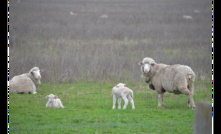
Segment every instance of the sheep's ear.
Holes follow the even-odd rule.
[[[58,96],[54,96],[54,98],[58,98]]]
[[[34,76],[33,70],[32,72],[29,73]]]
[[[48,98],[48,96],[44,97],[47,98]]]
[[[42,69],[40,69],[41,74],[43,72],[45,71]]]
[[[157,63],[153,62],[149,64],[151,64],[151,66],[153,66]]]
[[[139,62],[138,65],[143,65],[143,63],[141,62]]]

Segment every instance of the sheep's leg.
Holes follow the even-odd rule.
[[[188,96],[187,107],[190,108],[190,100]]]
[[[126,96],[124,96],[122,97],[125,102],[124,107],[123,105],[123,109],[127,109],[126,108],[128,104],[128,100]]]
[[[193,98],[194,87],[194,83],[192,82],[188,83],[191,84],[187,87],[190,87],[188,89],[190,92],[191,96],[188,97],[188,100],[190,104],[189,103],[189,108],[191,103],[193,109],[194,107],[195,109],[195,104]]]
[[[187,95],[188,95],[188,107],[190,103],[193,109],[194,107],[195,109],[195,104],[193,98],[193,93],[192,92],[187,89],[189,88],[184,88],[180,90],[181,93]]]
[[[158,107],[164,106],[163,97],[164,93],[158,93]]]
[[[118,109],[121,109],[121,98],[118,98]]]
[[[112,109],[113,109],[117,108],[115,107],[117,98],[115,97],[117,96],[113,95],[113,105]]]
[[[31,94],[36,94],[37,92],[36,91],[36,87],[33,83],[32,87],[33,85],[33,93]]]
[[[189,95],[190,104],[192,105],[192,108],[195,108],[195,104],[193,98],[193,94],[192,93],[190,94]]]
[[[132,109],[135,109],[134,102],[131,96],[129,94],[127,97],[130,102],[132,106]]]

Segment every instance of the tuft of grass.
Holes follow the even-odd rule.
[[[62,133],[66,134],[71,133],[94,133],[98,134],[103,133],[132,133],[139,133],[143,134],[150,133],[162,133],[162,134],[170,132],[171,134],[184,133],[193,133],[194,115],[194,110],[186,108],[187,96],[183,95],[177,95],[165,93],[165,106],[161,108],[157,107],[157,95],[155,91],[148,89],[146,84],[137,84],[129,83],[128,85],[134,92],[135,110],[131,110],[131,105],[129,104],[126,110],[112,110],[112,100],[111,89],[117,83],[102,83],[94,82],[88,83],[80,82],[73,84],[53,84],[45,83],[41,85],[37,91],[38,93],[34,95],[30,94],[14,94],[10,95],[10,133],[15,134],[28,134],[51,133],[58,134]],[[65,107],[64,109],[52,109],[45,107],[47,100],[45,96],[51,93],[58,95]],[[211,91],[203,89],[199,90],[198,88],[198,84],[196,84],[195,101],[202,100],[210,100]],[[209,88],[209,83],[203,83]]]

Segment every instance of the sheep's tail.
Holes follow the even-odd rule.
[[[188,74],[187,77],[187,87],[193,94],[194,89],[194,85],[195,75],[192,74]]]
[[[134,95],[132,90],[130,90],[132,97],[133,99],[134,97]]]

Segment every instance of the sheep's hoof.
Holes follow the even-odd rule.
[[[163,107],[165,105],[158,105],[158,107]]]
[[[189,103],[187,106],[187,108],[190,108],[191,107]]]
[[[33,94],[37,94],[37,92],[33,92]]]

